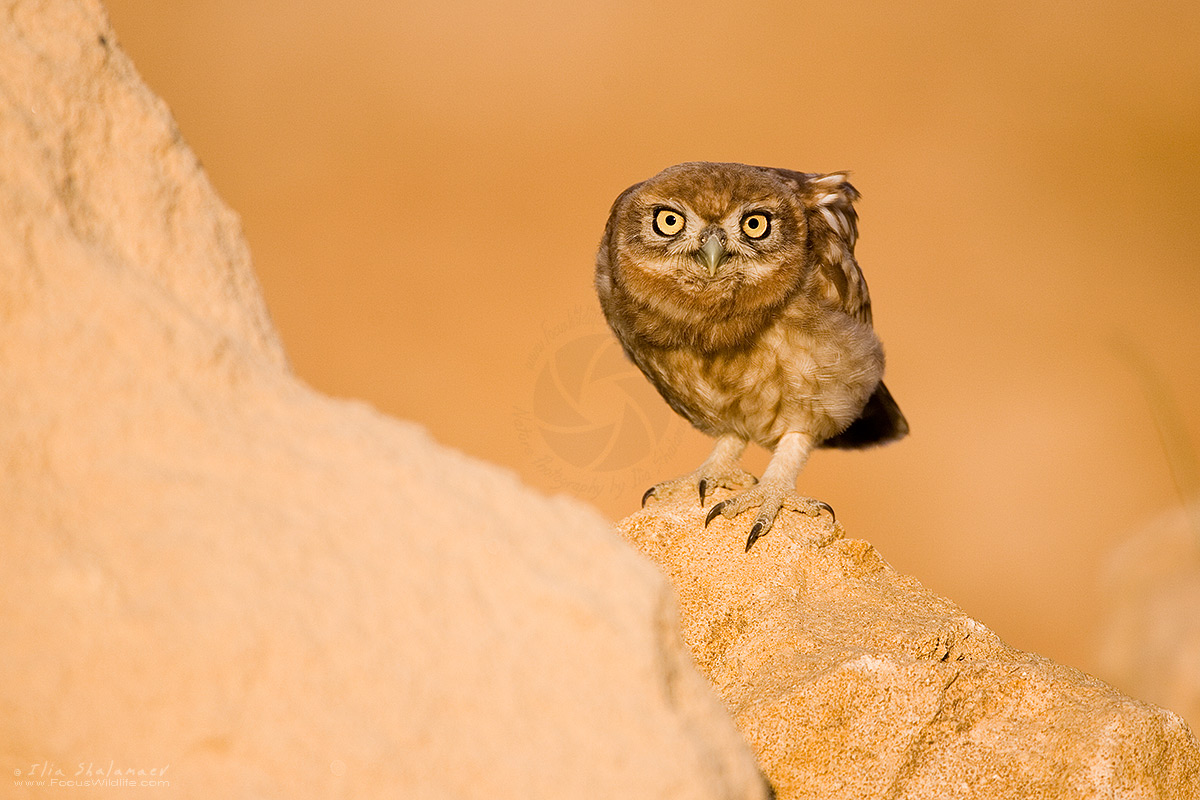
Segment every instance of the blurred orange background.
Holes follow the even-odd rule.
[[[171,109],[221,194],[241,215],[270,309],[298,375],[329,394],[365,399],[389,414],[421,422],[442,442],[514,470],[536,487],[577,495],[615,520],[636,509],[644,487],[696,468],[710,442],[676,418],[610,342],[592,288],[592,259],[611,202],[622,189],[677,161],[729,160],[815,171],[850,169],[861,192],[859,254],[889,357],[887,381],[914,428],[911,438],[885,449],[856,453],[818,452],[801,477],[799,490],[832,503],[851,536],[870,539],[893,565],[958,603],[1010,642],[1095,673],[1101,566],[1108,554],[1142,524],[1195,491],[1186,452],[1200,430],[1200,3],[1019,3],[605,3],[341,0],[337,2],[109,0],[120,43]],[[747,464],[760,473],[767,455],[757,450]]]

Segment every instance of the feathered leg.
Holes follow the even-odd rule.
[[[752,485],[755,481],[754,477],[740,468],[740,458],[747,444],[746,440],[735,435],[725,435],[718,438],[711,454],[699,468],[693,472],[676,479],[657,484],[646,491],[642,499],[643,508],[648,499],[673,488],[687,486],[697,490],[702,507],[706,497],[717,487],[734,489]]]
[[[780,510],[785,504],[811,516],[819,516],[821,510],[827,510],[833,518],[833,509],[822,501],[796,495],[795,482],[814,446],[812,438],[802,432],[789,432],[780,439],[762,479],[757,485],[715,505],[708,514],[705,522],[706,526],[719,514],[731,519],[749,508],[759,508],[759,513],[751,529],[746,545],[747,553],[755,541],[770,530]]]

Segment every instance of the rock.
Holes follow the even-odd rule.
[[[593,512],[577,503],[535,495],[507,472],[437,446],[420,428],[314,392],[292,376],[267,316],[235,215],[222,205],[161,102],[141,83],[95,1],[0,2],[0,335],[0,654],[0,765],[15,777],[11,796],[43,796],[51,784],[166,780],[171,797],[764,798],[766,789],[750,751],[681,643],[670,585]],[[421,377],[397,363],[395,378],[419,389]]]
[[[842,527],[787,511],[747,555],[743,550],[749,520],[717,518],[707,530],[694,495],[677,492],[619,523],[626,538],[662,567],[678,591],[685,640],[754,748],[780,798],[1004,798],[1200,798],[1200,749],[1186,725],[1175,714],[1130,698],[1076,670],[1006,646],[994,633],[911,578],[897,574],[867,542],[842,538]]]
[[[1099,660],[1104,678],[1151,701],[1177,711],[1195,730],[1200,728],[1200,501],[1193,501],[1188,507],[1181,506],[1161,514],[1114,551],[1107,560],[1102,581],[1106,604],[1100,632]]]

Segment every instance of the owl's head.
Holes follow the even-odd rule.
[[[669,327],[670,321],[714,324],[773,313],[799,290],[814,260],[814,251],[825,252],[838,225],[844,226],[844,243],[831,245],[852,251],[854,234],[852,202],[858,196],[842,174],[816,175],[731,163],[688,162],[671,167],[624,192],[613,205],[597,262],[597,286],[603,302],[607,293],[662,318],[658,328]]]

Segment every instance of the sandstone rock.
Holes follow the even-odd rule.
[[[753,757],[679,639],[671,587],[593,512],[570,501],[538,497],[505,472],[437,446],[416,426],[391,420],[362,405],[319,396],[291,375],[261,300],[235,216],[221,204],[160,101],[141,84],[95,1],[0,2],[0,477],[0,760],[8,796],[44,796],[50,782],[163,778],[170,797],[672,797],[763,797],[766,791]],[[419,386],[422,378],[397,363],[395,379]]]
[[[685,639],[751,743],[781,798],[1132,798],[1200,798],[1200,750],[1184,722],[1172,713],[1132,699],[1081,672],[1008,647],[991,631],[910,578],[897,574],[868,543],[845,538],[827,522],[787,512],[747,555],[743,550],[748,521],[717,518],[707,530],[694,495],[676,493],[621,522],[623,535],[665,570],[678,592]]]

